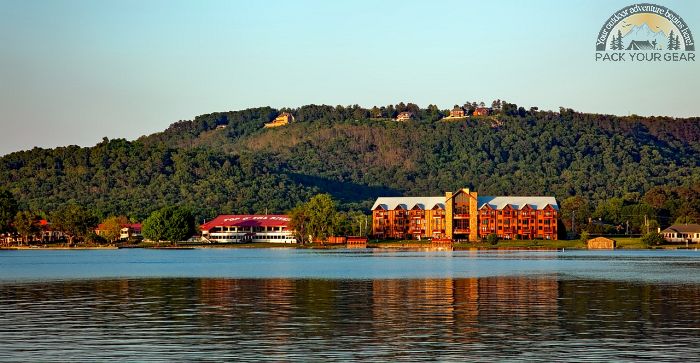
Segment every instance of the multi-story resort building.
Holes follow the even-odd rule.
[[[247,243],[256,242],[283,243],[296,243],[296,239],[294,235],[294,231],[289,228],[290,217],[283,215],[220,215],[214,219],[201,225],[202,240],[212,242],[243,242]]]
[[[445,196],[433,197],[379,197],[372,207],[372,231],[374,236],[378,238],[443,238],[474,241],[492,234],[504,239],[557,239],[557,231],[558,205],[554,197],[546,196],[481,196],[465,188],[454,193],[446,191]]]

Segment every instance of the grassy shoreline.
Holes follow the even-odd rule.
[[[0,250],[112,250],[122,248],[161,249],[256,249],[261,248],[308,249],[342,249],[347,247],[343,244],[305,244],[259,243],[229,243],[225,244],[205,243],[192,243],[184,242],[175,244],[167,243],[154,243],[145,242],[135,245],[117,245],[97,246],[85,245],[81,246],[51,245],[7,246],[0,247]],[[485,242],[460,242],[453,245],[453,250],[521,250],[546,251],[568,249],[584,250],[588,248],[583,240],[501,240],[495,246]],[[403,240],[375,240],[368,242],[367,248],[378,249],[410,250],[445,249],[445,247],[431,245],[431,241]],[[613,238],[617,243],[617,249],[629,250],[678,249],[700,249],[700,244],[668,244],[648,247],[644,245],[640,238]]]

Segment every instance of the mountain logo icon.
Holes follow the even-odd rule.
[[[631,5],[623,8],[614,13],[603,24],[596,40],[596,52],[617,51],[627,51],[688,52],[695,52],[694,41],[690,28],[680,15],[661,5],[645,3]]]

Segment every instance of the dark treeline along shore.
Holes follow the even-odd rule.
[[[629,222],[631,230],[639,233],[644,226],[666,226],[675,222],[698,222],[700,212],[700,118],[618,116],[580,113],[564,107],[557,112],[527,109],[508,102],[494,101],[490,114],[475,116],[476,103],[467,103],[463,109],[466,117],[443,119],[451,113],[432,105],[422,108],[410,103],[377,107],[308,105],[297,108],[276,109],[265,107],[201,115],[192,120],[175,122],[167,130],[131,141],[105,138],[93,147],[71,146],[13,152],[0,158],[0,185],[17,200],[18,208],[44,217],[67,205],[76,204],[88,209],[98,219],[122,215],[139,222],[155,210],[175,205],[188,207],[197,222],[225,213],[284,213],[319,193],[330,193],[343,211],[360,211],[367,213],[376,196],[440,195],[443,191],[471,187],[486,195],[553,195],[558,199],[565,228],[574,220],[578,231],[582,226],[594,233],[610,231]],[[285,111],[293,116],[295,121],[278,128],[262,127]],[[401,123],[394,120],[404,111],[412,118]]]

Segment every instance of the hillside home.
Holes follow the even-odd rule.
[[[264,128],[272,128],[286,125],[294,121],[294,117],[290,113],[284,112],[283,112],[272,121],[267,123],[265,123]]]

